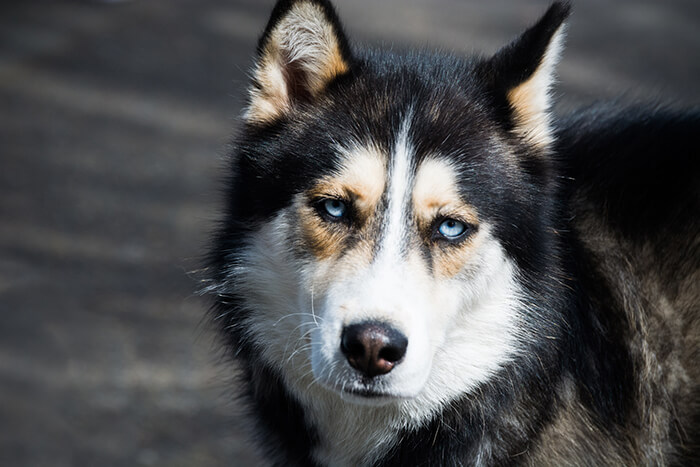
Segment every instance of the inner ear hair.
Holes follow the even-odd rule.
[[[264,33],[259,41],[257,59],[254,67],[248,105],[244,117],[249,123],[258,124],[271,122],[288,113],[296,103],[312,100],[322,93],[333,79],[349,71],[352,60],[348,44],[332,5],[327,0],[281,0],[276,5]]]
[[[568,2],[555,2],[547,11],[538,22],[510,44],[499,51],[487,62],[486,69],[494,97],[504,108],[506,118],[512,125],[513,130],[531,144],[540,147],[548,147],[552,141],[549,114],[551,104],[550,89],[555,80],[555,69],[563,47],[566,26],[564,22],[569,15],[571,6]]]

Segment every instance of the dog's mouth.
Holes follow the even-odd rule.
[[[395,397],[383,391],[379,391],[372,389],[352,389],[348,390],[341,391],[341,396],[357,397],[369,399],[394,398]]]
[[[390,394],[379,382],[372,379],[359,377],[361,378],[349,378],[329,383],[327,382],[323,382],[321,383],[329,389],[338,393],[370,398],[379,397],[390,397]]]
[[[352,389],[345,388],[339,392],[342,399],[354,403],[365,405],[384,405],[396,400],[400,399],[400,397],[383,390],[379,390],[374,388],[350,388]]]
[[[376,406],[383,405],[406,398],[404,395],[398,394],[387,387],[386,382],[373,378],[360,377],[356,378],[350,377],[350,378],[338,381],[329,382],[325,381],[318,381],[329,390],[338,394],[343,400],[362,405],[371,405]]]

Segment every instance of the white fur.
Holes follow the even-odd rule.
[[[427,289],[429,282],[425,268],[414,259],[403,257],[401,247],[407,237],[407,221],[405,215],[409,208],[412,179],[411,166],[413,157],[408,138],[409,119],[405,119],[401,128],[393,152],[388,187],[388,206],[385,214],[383,231],[380,235],[382,240],[377,257],[366,270],[362,269],[333,281],[320,302],[322,315],[326,321],[314,336],[312,350],[312,368],[317,379],[329,388],[336,390],[349,399],[372,404],[379,403],[383,400],[358,398],[345,394],[352,391],[366,389],[360,383],[355,370],[350,367],[340,349],[340,337],[344,326],[370,320],[390,323],[409,338],[409,345],[404,361],[387,375],[375,378],[375,385],[372,389],[393,398],[416,396],[423,386],[428,375],[431,363],[430,337],[424,330],[430,328],[429,317],[424,311],[432,306],[443,306]],[[327,272],[323,270],[318,279],[326,277]],[[334,368],[335,372],[329,372],[328,368]]]
[[[314,455],[319,462],[329,465],[368,465],[393,442],[398,429],[419,426],[453,399],[471,391],[480,383],[485,382],[511,356],[516,344],[518,287],[511,262],[486,228],[479,229],[484,238],[482,251],[461,278],[428,287],[423,277],[395,290],[394,296],[411,319],[420,320],[421,326],[403,325],[413,331],[409,335],[409,348],[414,345],[421,330],[433,340],[427,344],[432,355],[429,371],[416,380],[419,390],[378,406],[360,405],[344,399],[338,392],[328,390],[311,371],[309,333],[336,335],[331,351],[337,358],[319,371],[322,378],[326,373],[341,379],[348,371],[337,352],[340,324],[329,324],[333,317],[321,310],[315,296],[311,306],[311,291],[299,285],[299,272],[306,277],[313,267],[295,265],[285,247],[289,230],[288,213],[282,213],[256,236],[240,264],[231,269],[231,279],[239,293],[249,296],[248,305],[256,312],[242,325],[262,351],[264,360],[281,374],[285,382],[306,409],[309,423],[316,427],[322,442]],[[408,370],[411,365],[420,366],[422,351],[406,355],[405,361],[387,376],[386,390],[400,396],[416,376]],[[348,293],[364,297],[362,303],[370,303],[381,291],[366,292],[367,282],[358,281]],[[413,289],[404,302],[399,300],[409,289]],[[394,315],[392,319],[403,322],[405,318]],[[417,272],[407,267],[407,272]]]
[[[386,227],[379,253],[381,260],[395,262],[401,254],[400,248],[405,242],[406,238],[405,231],[406,221],[405,214],[407,210],[410,197],[410,191],[413,180],[412,169],[413,150],[409,140],[410,116],[412,112],[410,111],[402,123],[394,148],[391,168],[389,174],[388,199],[388,206],[385,219]]]
[[[429,272],[420,255],[409,250],[403,257],[392,241],[401,241],[400,235],[407,235],[405,216],[410,205],[412,187],[410,143],[406,123],[397,142],[387,189],[389,194],[388,217],[379,254],[369,266],[344,268],[341,272],[322,261],[300,263],[292,257],[290,247],[296,234],[294,206],[281,212],[253,236],[237,262],[230,267],[228,280],[219,286],[222,293],[231,288],[246,298],[246,304],[252,311],[246,321],[237,324],[262,351],[262,358],[281,374],[285,383],[305,408],[308,423],[317,428],[321,443],[313,455],[322,464],[343,466],[371,464],[395,439],[397,430],[419,426],[452,400],[475,390],[479,384],[486,383],[513,354],[521,336],[518,312],[520,291],[514,266],[486,223],[481,225],[473,241],[479,246],[460,274],[451,279],[436,280]],[[360,387],[359,379],[340,351],[340,338],[343,326],[367,319],[387,321],[405,333],[409,341],[406,357],[390,373],[376,378],[373,389],[386,396],[378,400],[347,395],[349,390]]]

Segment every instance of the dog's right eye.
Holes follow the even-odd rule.
[[[324,218],[330,221],[335,222],[344,220],[348,214],[348,207],[344,201],[333,198],[329,198],[318,201],[317,208]]]

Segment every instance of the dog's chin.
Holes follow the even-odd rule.
[[[404,398],[387,393],[367,391],[342,391],[338,393],[342,400],[353,404],[374,407],[385,406],[394,403]]]
[[[357,381],[337,382],[317,381],[328,390],[338,395],[343,401],[358,405],[378,407],[388,405],[416,397],[418,393],[392,390],[379,383]]]

